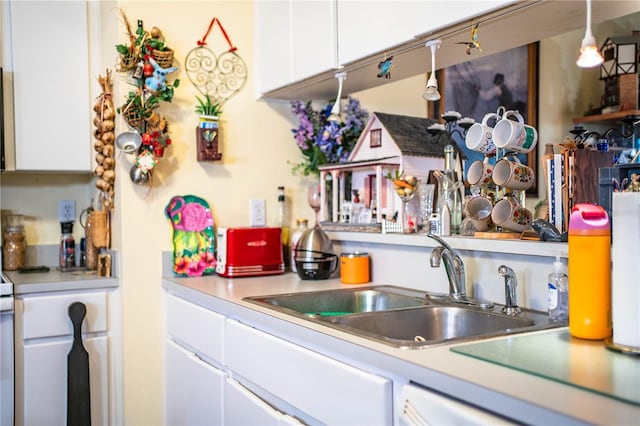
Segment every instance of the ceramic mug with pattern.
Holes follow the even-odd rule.
[[[502,200],[498,201],[493,208],[491,215],[492,222],[497,226],[517,232],[521,232],[531,227],[532,217],[532,213],[520,204],[514,196],[505,196]]]
[[[477,160],[472,163],[469,167],[467,174],[467,182],[472,186],[476,186],[493,185],[494,183],[492,178],[494,165],[490,164],[488,157],[485,157],[484,160]]]
[[[514,160],[503,158],[496,163],[493,169],[493,182],[498,186],[518,190],[527,190],[535,183],[535,176],[533,170],[529,167],[523,164],[515,156]]]

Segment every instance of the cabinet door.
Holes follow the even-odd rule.
[[[312,76],[338,67],[337,44],[336,0],[294,1],[292,3],[291,21],[292,25],[292,50],[293,60],[292,77],[293,81],[299,81]]]
[[[285,1],[273,0],[255,2],[255,12],[256,32],[259,36],[256,41],[256,52],[258,75],[258,95],[303,79],[338,67],[337,40],[336,0],[312,0],[308,1],[290,0]]]
[[[235,380],[227,379],[225,385],[224,424],[229,426],[244,425],[248,426],[257,425],[268,426],[291,425],[300,425],[301,423],[294,418],[276,410],[270,405],[243,386]]]
[[[235,373],[306,414],[326,424],[375,425],[392,423],[392,388],[390,380],[364,371],[232,320],[227,320],[227,327],[225,331],[225,359],[231,375]]]
[[[258,95],[288,84],[292,81],[291,6],[291,1],[265,1],[254,2],[255,11],[256,57],[257,67]]]
[[[16,424],[33,425],[66,425],[67,394],[67,357],[72,345],[72,338],[51,339],[37,343],[24,343],[22,359],[16,358]],[[93,425],[109,425],[108,384],[108,336],[83,338],[84,345],[89,355],[91,418]]]
[[[165,347],[166,352],[165,361],[165,405],[166,425],[223,425],[222,412],[224,385],[226,376],[224,372],[206,363],[192,353],[179,346],[171,340],[167,340]]]
[[[389,0],[366,2],[355,0],[338,0],[338,25],[339,63],[343,65],[411,40],[418,35],[464,21],[474,17],[514,2],[505,0],[413,1],[407,0],[393,1]],[[462,41],[466,41],[468,34],[460,37]],[[425,65],[428,57],[428,52],[425,48]]]
[[[91,111],[87,4],[83,1],[8,1],[11,27],[2,30],[11,32],[12,48],[11,64],[7,67],[13,73],[16,169],[30,171],[91,171]]]

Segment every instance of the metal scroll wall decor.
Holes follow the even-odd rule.
[[[222,105],[245,85],[247,78],[247,70],[245,62],[237,53],[237,48],[231,42],[219,19],[214,17],[211,21],[203,38],[197,42],[197,46],[188,53],[185,62],[185,67],[188,78],[204,98],[197,97],[199,105],[195,108],[200,117],[200,122],[196,130],[198,161],[217,161],[222,159],[218,144],[220,133],[219,119],[222,112]],[[228,45],[229,49],[217,55],[207,46],[206,39],[217,23]]]

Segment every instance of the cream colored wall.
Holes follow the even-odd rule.
[[[120,3],[134,26],[137,19],[142,19],[147,29],[156,26],[162,29],[169,45],[176,50],[181,82],[172,104],[161,108],[170,122],[173,144],[156,171],[152,188],[133,185],[127,177],[131,159],[123,155],[118,156],[117,202],[113,222],[113,244],[121,256],[119,275],[122,293],[124,416],[125,423],[132,425],[163,424],[163,311],[161,282],[161,252],[172,250],[170,227],[162,211],[172,196],[182,194],[197,194],[210,202],[217,226],[243,226],[248,224],[248,199],[265,197],[269,222],[275,220],[277,185],[285,185],[293,202],[292,217],[313,217],[306,201],[305,180],[291,175],[287,161],[295,161],[300,157],[289,129],[296,125],[286,102],[269,103],[255,100],[253,96],[256,71],[254,64],[253,4],[249,1],[172,2],[168,1],[125,1]],[[196,161],[194,129],[198,118],[193,111],[197,92],[184,73],[184,58],[201,37],[214,16],[220,18],[248,69],[247,85],[225,105],[222,128],[222,162],[200,163]],[[571,117],[580,114],[590,101],[599,99],[599,88],[592,93],[584,90],[589,71],[580,71],[575,66],[575,53],[582,35],[577,32],[541,42],[539,116],[540,143],[560,141],[571,127]],[[16,175],[2,177],[2,208],[38,213],[37,228],[29,238],[32,244],[57,243],[59,232],[56,216],[58,199],[74,197],[82,204],[90,198],[93,189],[82,176],[61,177]],[[391,81],[382,87],[353,94],[368,110],[420,116],[425,116],[426,106],[421,96],[426,80],[424,75],[401,81]],[[108,4],[102,7],[106,21],[102,56],[105,67],[113,67],[116,56],[113,41],[107,33],[117,27],[120,42],[126,39],[116,8]],[[215,52],[225,48],[220,33],[215,29],[207,39]],[[118,81],[116,104],[127,88],[123,81]],[[118,132],[125,130],[123,123],[119,123]],[[600,37],[597,26],[593,31]]]

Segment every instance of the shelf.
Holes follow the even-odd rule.
[[[640,116],[640,110],[629,110],[625,111],[621,111],[613,113],[605,114],[601,114],[582,117],[574,118],[573,121],[574,124],[579,123],[585,123],[607,121],[617,121],[628,116]]]

